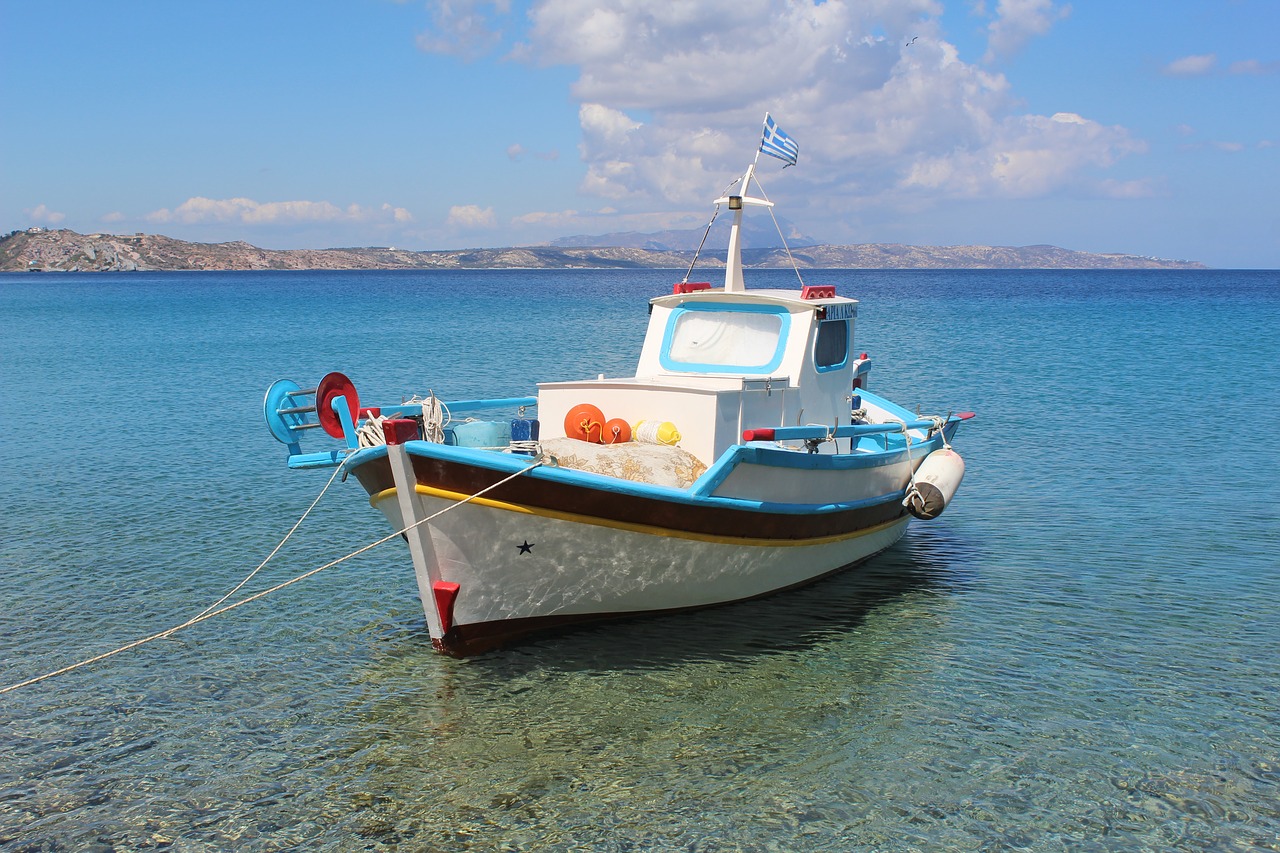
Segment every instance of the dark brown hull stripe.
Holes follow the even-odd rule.
[[[850,508],[818,509],[802,512],[785,512],[718,505],[715,498],[699,498],[680,501],[585,486],[580,480],[573,482],[556,480],[556,469],[545,470],[535,469],[530,475],[518,477],[485,494],[487,499],[540,511],[574,515],[607,523],[611,522],[652,527],[698,535],[789,541],[849,535],[905,516],[899,495],[886,495],[884,501]],[[509,472],[466,462],[429,456],[411,455],[416,482],[433,489],[470,496],[509,476]],[[371,497],[395,488],[387,456],[383,452],[351,467],[353,473]]]

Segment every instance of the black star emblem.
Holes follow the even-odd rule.
[[[531,553],[531,551],[534,546],[525,540],[523,543],[517,546],[521,554],[526,554]]]

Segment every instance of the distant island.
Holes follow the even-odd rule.
[[[71,230],[34,227],[0,236],[0,271],[79,272],[230,270],[559,269],[683,269],[689,265],[693,251],[661,248],[547,245],[504,248],[439,251],[412,251],[391,247],[273,250],[259,248],[241,241],[208,244],[183,241],[160,235],[81,234]],[[1087,253],[1045,245],[1017,247],[985,246],[915,246],[895,244],[863,244],[855,245],[805,245],[791,249],[797,266],[809,269],[1206,269],[1202,263],[1122,254]],[[791,264],[783,248],[744,249],[744,262],[754,268],[787,268]],[[724,267],[723,256],[705,252],[699,259],[700,268]]]

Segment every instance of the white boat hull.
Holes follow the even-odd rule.
[[[403,530],[420,521],[420,528],[407,533],[414,554],[420,595],[437,647],[450,654],[471,655],[532,632],[576,622],[706,607],[753,598],[806,583],[866,559],[891,546],[905,533],[909,520],[900,503],[900,490],[854,507],[800,513],[777,507],[727,508],[715,499],[703,500],[584,487],[559,471],[523,476],[488,494],[458,503],[478,490],[474,479],[466,491],[456,488],[461,477],[486,477],[495,482],[501,474],[449,458],[450,449],[418,447],[435,458],[404,454],[402,480],[414,491],[406,507],[399,485],[391,485],[387,471],[397,465],[392,454],[355,470],[394,530]]]
[[[527,618],[616,615],[709,606],[758,596],[808,582],[885,550],[904,534],[909,519],[904,518],[842,537],[780,544],[748,539],[735,542],[712,537],[694,538],[547,517],[472,503],[459,507],[428,524],[432,549],[443,580],[458,583],[467,594],[458,597],[452,621],[457,626]],[[406,526],[394,495],[387,495],[376,503],[396,530]],[[452,506],[453,501],[417,495],[423,515],[431,515]]]

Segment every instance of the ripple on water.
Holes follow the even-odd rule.
[[[957,505],[864,567],[794,593],[713,611],[587,628],[463,662],[432,654],[407,558],[398,542],[181,635],[0,699],[0,849],[637,850],[1280,850],[1280,709],[1272,665],[1280,656],[1280,534],[1268,509],[1280,500],[1280,456],[1241,453],[1242,442],[1191,435],[1186,370],[1212,378],[1213,408],[1234,423],[1267,423],[1270,401],[1257,390],[1280,386],[1280,294],[1251,275],[874,273],[848,277],[862,302],[859,344],[878,356],[874,387],[909,403],[979,410],[957,443],[970,465]],[[635,319],[634,299],[669,291],[668,273],[627,274],[602,289],[595,274],[438,276],[260,275],[251,277],[63,277],[39,286],[0,281],[0,363],[25,365],[4,377],[6,415],[61,410],[70,388],[96,417],[23,434],[21,477],[0,478],[0,659],[11,682],[185,620],[224,593],[270,550],[320,489],[328,472],[289,472],[258,422],[258,391],[275,378],[346,368],[372,399],[432,387],[449,396],[527,391],[509,369],[466,354],[475,327],[437,322],[430,335],[400,309],[407,299],[430,301],[434,317],[481,319],[502,340],[523,340],[509,305],[536,306],[555,345],[519,348],[527,376],[562,375],[599,356],[610,376],[629,369],[616,329]],[[340,485],[247,593],[285,580],[386,533],[351,484]],[[144,453],[123,429],[140,412],[183,413],[182,429],[156,428]],[[328,305],[348,326],[301,328],[289,320],[298,303]],[[946,358],[910,342],[959,340],[968,358]],[[389,364],[377,340],[399,341],[408,355]],[[1199,342],[1194,366],[1185,369],[1187,340]],[[172,364],[183,364],[189,382],[172,383]]]

